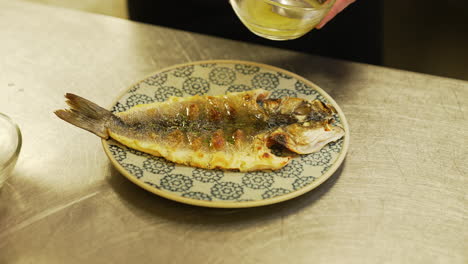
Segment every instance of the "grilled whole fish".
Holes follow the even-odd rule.
[[[60,118],[74,125],[89,131],[104,139],[112,138],[124,145],[137,150],[165,158],[176,163],[208,169],[231,169],[240,171],[273,170],[282,168],[291,160],[292,156],[278,156],[272,153],[272,148],[278,146],[299,154],[305,154],[317,151],[330,142],[340,139],[344,134],[344,129],[333,124],[333,114],[337,111],[333,107],[318,100],[310,101],[298,98],[269,99],[270,92],[260,89],[244,92],[230,93],[225,95],[211,96],[171,97],[167,101],[138,105],[124,112],[113,113],[81,97],[69,93],[65,95],[70,110],[58,110],[54,113]]]

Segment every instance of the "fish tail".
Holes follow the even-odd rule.
[[[102,138],[106,139],[110,137],[106,126],[107,122],[112,116],[111,112],[103,108],[88,100],[74,94],[68,93],[64,96],[68,99],[66,102],[70,107],[70,109],[62,110],[58,110],[54,112],[57,116],[63,120],[76,126],[91,132]]]

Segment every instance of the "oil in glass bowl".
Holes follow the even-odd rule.
[[[314,28],[323,18],[334,4],[335,0],[242,0],[230,0],[232,6],[236,14],[246,27],[252,32],[262,37],[273,40],[287,40],[299,38]]]

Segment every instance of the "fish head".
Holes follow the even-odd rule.
[[[278,128],[269,135],[269,145],[281,145],[289,150],[299,154],[306,154],[315,152],[319,150],[328,143],[335,141],[344,136],[344,129],[334,124],[334,115],[337,111],[334,107],[319,100],[310,101],[298,98],[288,98],[278,101],[272,102],[269,104],[275,104],[277,114],[281,117],[288,117],[282,119],[289,119],[289,123],[284,122],[285,125]]]
[[[262,106],[265,111],[271,116],[282,116],[283,118],[288,117],[289,120],[295,122],[320,121],[332,118],[334,113],[336,113],[336,109],[331,105],[325,103],[319,100],[315,100],[311,101],[305,99],[297,98],[283,98],[281,99],[269,99],[262,102]]]
[[[279,145],[293,152],[300,154],[309,154],[318,151],[323,147],[329,143],[337,140],[344,136],[345,133],[343,128],[339,126],[331,126],[328,124],[321,125],[311,124],[309,121],[304,123],[297,123],[284,127],[279,128],[271,133],[268,138],[268,144],[270,147],[274,145]]]
[[[292,105],[287,107],[293,117],[299,122],[322,122],[326,120],[330,120],[333,116],[334,113],[336,113],[336,109],[331,105],[325,103],[319,100],[315,100],[311,101],[305,100],[288,102],[292,100],[288,100],[286,104],[290,104]]]

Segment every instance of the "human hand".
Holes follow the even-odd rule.
[[[356,1],[354,0],[336,0],[335,4],[333,6],[327,14],[322,20],[316,27],[317,29],[321,29],[327,23],[332,19],[339,13],[348,6],[352,3]]]

